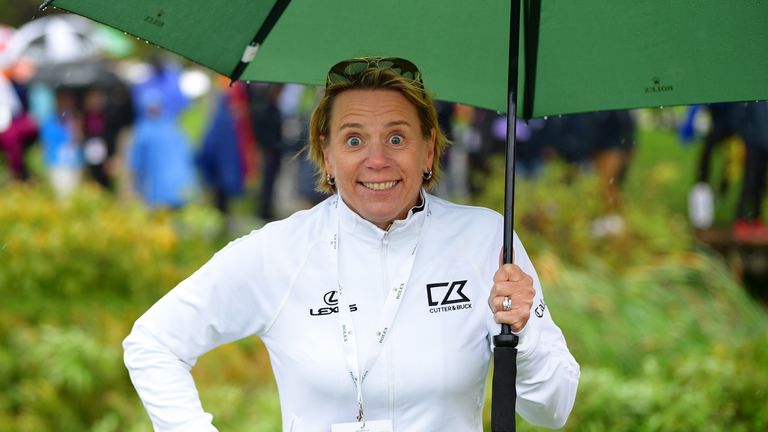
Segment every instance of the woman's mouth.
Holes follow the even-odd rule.
[[[385,182],[360,182],[363,186],[369,189],[379,191],[390,189],[394,187],[399,181],[387,181]]]

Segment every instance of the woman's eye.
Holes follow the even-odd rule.
[[[355,136],[351,136],[353,137],[349,137],[346,142],[347,144],[348,145],[352,147],[356,147],[360,145],[362,142],[360,138]]]
[[[403,137],[399,135],[394,135],[390,137],[389,142],[394,145],[398,145],[402,144],[403,140]]]

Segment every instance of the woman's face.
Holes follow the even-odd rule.
[[[359,215],[385,230],[393,220],[404,219],[411,208],[417,203],[422,182],[422,174],[431,168],[434,156],[435,130],[426,141],[421,132],[421,124],[415,107],[399,92],[392,90],[352,89],[343,92],[335,97],[330,118],[330,137],[320,137],[326,141],[324,151],[324,162],[327,172],[335,179],[337,189],[346,204]]]

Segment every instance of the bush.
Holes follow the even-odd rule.
[[[568,168],[558,163],[549,164],[537,181],[517,181],[515,226],[539,273],[548,304],[583,372],[575,406],[565,431],[755,431],[768,429],[768,371],[763,367],[768,361],[768,316],[764,307],[753,300],[720,257],[698,246],[679,206],[660,204],[672,194],[685,196],[685,186],[671,162],[665,161],[643,167],[630,182],[637,193],[626,200],[622,215],[627,227],[620,236],[593,237],[589,224],[601,215],[597,177],[587,172],[575,178],[568,177]],[[479,204],[500,210],[503,206],[503,164],[497,160]],[[540,430],[518,419],[519,431]]]
[[[571,350],[582,366],[583,376],[569,430],[646,431],[765,430],[768,424],[768,372],[762,367],[768,359],[768,351],[762,341],[768,340],[768,316],[732,278],[722,263],[705,255],[689,254],[681,260],[643,267],[622,276],[605,277],[595,270],[563,269],[558,279],[546,281],[548,301],[557,321],[567,336]]]
[[[126,431],[150,429],[149,420],[131,384],[122,361],[121,342],[138,316],[168,290],[199,267],[215,251],[210,238],[217,225],[216,212],[199,207],[192,207],[176,213],[151,213],[136,203],[122,203],[98,189],[86,186],[66,203],[56,201],[49,190],[32,186],[15,185],[3,190],[0,199],[0,294],[0,387],[0,430],[27,431]],[[212,409],[222,411],[220,426],[240,425],[235,430],[244,429],[270,431],[279,429],[279,413],[267,357],[260,342],[253,339],[225,346],[200,361],[194,372],[205,394]],[[262,428],[245,428],[249,421]],[[259,409],[258,415],[242,416]]]
[[[652,196],[661,195],[667,182],[675,180],[666,174],[665,166],[651,168],[648,176],[656,180],[647,183],[646,199],[635,198],[626,200],[622,214],[625,224],[625,231],[620,236],[593,237],[591,226],[593,221],[602,216],[602,206],[597,176],[588,172],[574,177],[571,169],[562,162],[551,161],[540,177],[534,180],[519,179],[516,184],[515,215],[515,230],[523,241],[530,255],[552,253],[567,262],[583,266],[600,265],[619,269],[656,261],[663,261],[669,255],[688,251],[693,244],[693,237],[684,217],[654,202]],[[493,171],[489,178],[483,193],[477,200],[476,204],[502,211],[504,200],[503,160],[497,159],[492,161]]]
[[[764,366],[768,360],[768,319],[763,308],[755,303],[733,279],[722,263],[705,255],[691,254],[678,261],[646,266],[627,273],[613,274],[608,269],[582,268],[563,263],[551,254],[534,258],[540,269],[548,305],[566,337],[571,351],[581,366],[582,374],[575,406],[565,431],[755,431],[768,429],[768,371]],[[521,432],[540,430],[519,418],[518,428]]]
[[[45,297],[53,299],[121,299],[132,300],[153,298],[179,281],[210,254],[210,245],[193,236],[181,239],[175,232],[170,214],[164,213],[151,214],[141,206],[134,203],[117,203],[108,195],[95,188],[86,187],[66,202],[56,202],[48,190],[26,186],[6,188],[0,198],[0,236],[3,240],[0,256],[3,265],[0,271],[0,286],[4,292],[13,292],[12,298],[22,303],[18,307],[56,307],[56,302],[33,301]]]
[[[566,431],[759,431],[768,429],[768,318],[765,309],[753,302],[718,257],[698,249],[681,213],[663,203],[679,180],[669,162],[643,168],[649,178],[625,206],[626,233],[618,237],[592,238],[588,225],[599,215],[596,180],[587,174],[564,183],[565,167],[549,164],[539,182],[518,182],[517,228],[538,270],[549,306],[583,372],[576,403]],[[0,430],[27,431],[146,431],[151,426],[122,364],[120,343],[135,319],[169,289],[200,266],[218,247],[216,214],[197,205],[175,213],[152,213],[137,204],[118,202],[98,189],[84,188],[67,203],[57,202],[49,191],[36,187],[15,186],[4,189],[0,201],[0,348]],[[279,403],[266,352],[258,339],[252,338],[218,348],[199,360],[193,371],[204,405],[222,430],[279,431],[280,425]],[[480,204],[500,209],[503,201],[503,176],[493,175]],[[517,425],[521,432],[539,430],[520,420]]]

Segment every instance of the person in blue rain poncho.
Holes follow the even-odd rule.
[[[148,90],[139,94],[138,105],[140,114],[136,123],[133,143],[129,152],[128,161],[135,189],[147,205],[153,208],[180,208],[197,192],[197,183],[192,154],[188,140],[177,125],[173,117],[167,114],[162,93],[158,91]]]

